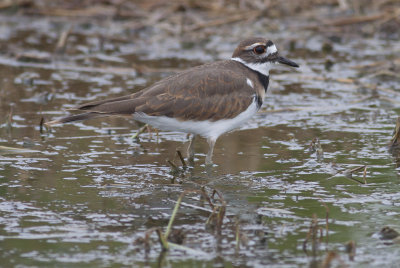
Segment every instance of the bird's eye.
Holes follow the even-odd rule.
[[[254,47],[254,48],[253,50],[255,54],[259,54],[259,55],[264,53],[266,51],[266,47],[262,45],[261,45]]]

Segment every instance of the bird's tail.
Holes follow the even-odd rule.
[[[101,117],[102,117],[106,115],[99,113],[87,112],[89,113],[84,113],[80,114],[67,116],[59,119],[44,123],[49,126],[50,126],[58,124],[68,123],[70,122],[79,121]]]
[[[57,124],[61,124],[70,122],[79,121],[101,117],[110,116],[127,116],[132,115],[135,111],[135,107],[143,100],[139,99],[132,98],[132,95],[115,98],[92,102],[80,105],[70,110],[85,111],[85,113],[74,115],[67,116],[56,120],[50,121],[45,124],[49,126]]]

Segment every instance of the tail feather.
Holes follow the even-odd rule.
[[[107,116],[108,115],[97,113],[90,112],[86,113],[67,116],[62,118],[45,123],[46,125],[50,126],[58,124],[68,123],[70,122],[79,121],[96,118],[99,117]]]
[[[45,124],[49,126],[57,124],[69,123],[70,122],[79,121],[96,118],[115,115],[120,116],[127,116],[135,113],[135,108],[139,105],[145,101],[141,98],[133,98],[133,94],[125,96],[97,101],[87,103],[76,107],[70,110],[85,111],[87,112],[75,115],[71,115],[60,119],[51,121]]]
[[[78,106],[72,109],[73,110],[90,110],[104,104],[116,102],[128,100],[132,98],[131,95],[128,95],[119,97],[116,98],[108,99],[86,103]]]

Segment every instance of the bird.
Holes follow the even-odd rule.
[[[47,126],[108,116],[129,116],[136,120],[150,125],[160,130],[184,132],[192,135],[187,151],[188,158],[194,160],[194,154],[193,143],[199,135],[207,140],[209,148],[205,160],[205,165],[213,165],[212,159],[214,147],[218,137],[239,127],[253,116],[262,106],[269,83],[269,72],[277,63],[297,68],[298,64],[280,55],[276,46],[272,41],[261,37],[250,37],[241,41],[234,51],[230,59],[208,63],[191,68],[165,78],[144,89],[132,94],[114,98],[90,102],[77,106],[70,110],[76,110],[82,113],[61,118],[46,123]]]

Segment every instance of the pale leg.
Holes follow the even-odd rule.
[[[212,164],[212,159],[213,151],[216,140],[215,138],[208,138],[207,141],[209,145],[209,150],[206,157],[205,164],[208,165],[212,165],[213,163]]]
[[[187,156],[189,161],[193,161],[194,159],[194,153],[195,155],[194,148],[194,141],[196,137],[197,136],[193,134],[193,136],[191,138],[187,151]]]

